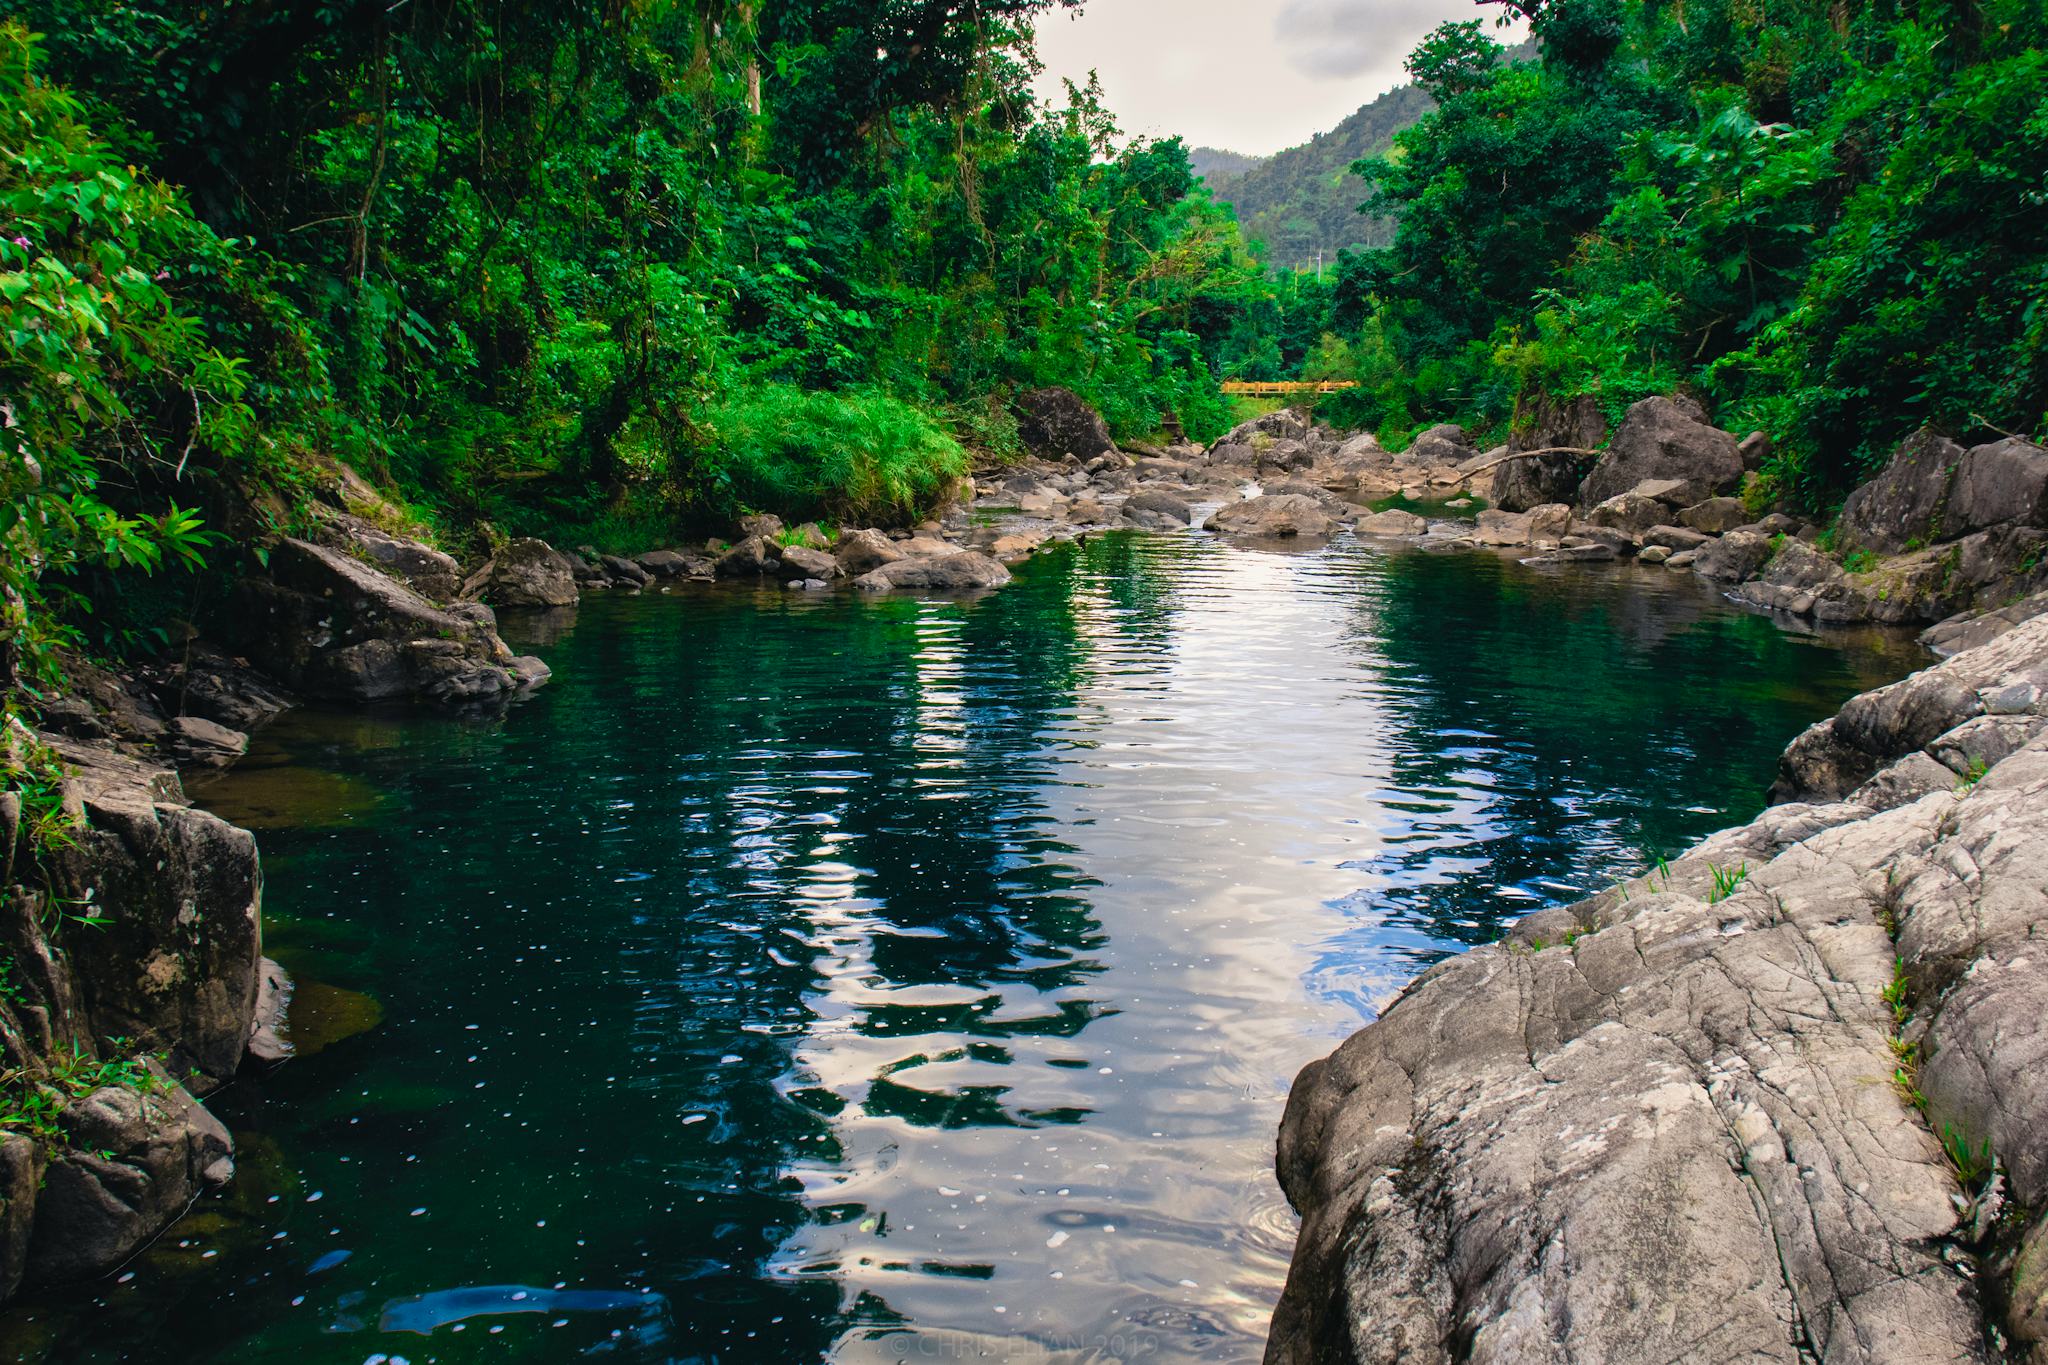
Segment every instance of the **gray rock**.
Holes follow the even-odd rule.
[[[776,576],[778,569],[778,547],[771,541],[759,535],[750,535],[719,556],[714,565],[714,576],[722,580],[748,580]]]
[[[698,557],[671,550],[656,550],[637,556],[637,563],[653,579],[681,579],[696,576],[700,565],[705,562]]]
[[[249,739],[247,734],[196,716],[178,716],[168,721],[166,747],[173,761],[180,767],[203,768],[229,766],[247,752]]]
[[[1391,509],[1359,518],[1355,528],[1360,535],[1394,538],[1403,538],[1424,535],[1428,530],[1428,522],[1421,516],[1398,509]]]
[[[782,548],[780,559],[780,574],[786,580],[809,580],[828,582],[840,574],[840,563],[833,555],[800,545],[793,545]]]
[[[757,537],[767,542],[778,543],[786,528],[781,518],[771,514],[752,514],[739,518],[736,541]]]
[[[1264,495],[1220,508],[1205,524],[1210,531],[1247,536],[1274,538],[1291,537],[1327,537],[1336,529],[1335,523],[1316,499],[1296,494]]]
[[[1065,388],[1051,387],[1022,393],[1015,401],[1020,439],[1032,454],[1056,461],[1071,453],[1085,462],[1115,448],[1109,429],[1099,413],[1073,392]]]
[[[1746,470],[1752,472],[1759,471],[1770,456],[1773,442],[1766,433],[1758,431],[1749,433],[1740,443],[1738,450]]]
[[[1534,539],[1532,528],[1533,514],[1529,512],[1515,513],[1489,509],[1478,513],[1474,535],[1475,542],[1482,545],[1507,547],[1528,545]]]
[[[397,576],[428,598],[444,602],[457,596],[461,582],[460,566],[454,558],[419,541],[397,536],[356,516],[331,513],[326,519],[339,548],[365,558],[385,572]]]
[[[1849,495],[1837,524],[1844,545],[1885,554],[1898,553],[1914,541],[1927,542],[1937,538],[1936,524],[1964,451],[1953,442],[1933,431],[1921,430],[1900,445],[1882,472]]]
[[[634,560],[614,555],[600,555],[599,563],[612,581],[634,587],[644,587],[651,579],[650,572]]]
[[[1110,519],[1110,515],[1100,502],[1093,498],[1085,497],[1076,500],[1065,509],[1065,519],[1069,524],[1079,526],[1090,526],[1106,524]]]
[[[1992,1359],[1982,1323],[1997,1301],[2022,1350],[2048,1338],[2048,1274],[2020,1256],[2002,1295],[1944,1250],[1984,1233],[1983,1219],[1962,1217],[1939,1132],[1996,1154],[2018,1205],[2038,1210],[2048,1192],[2048,839],[2048,733],[2031,738],[1964,785],[1937,755],[1985,729],[2043,717],[1969,718],[1951,694],[2004,690],[2048,668],[2048,619],[2041,619],[1928,672],[1857,701],[1825,726],[1899,749],[1856,780],[1857,801],[1780,806],[1626,887],[1522,921],[1506,944],[1476,949],[1426,971],[1376,1022],[1297,1079],[1279,1139],[1280,1177],[1304,1221],[1267,1352],[1272,1365],[1333,1361],[1658,1361],[1706,1358],[1925,1362]],[[1925,1117],[1890,1082],[1903,1039],[1918,1039]],[[1746,876],[1730,893],[1716,878],[1739,866]]]
[[[538,539],[526,538],[512,540],[463,585],[462,593],[500,607],[539,608],[573,605],[578,598],[574,569],[568,557]]]
[[[1192,523],[1192,511],[1187,501],[1161,490],[1147,489],[1131,494],[1122,505],[1120,516],[1136,525],[1150,529],[1184,529]]]
[[[232,1143],[226,1129],[169,1077],[155,1070],[155,1086],[148,1092],[110,1085],[72,1102],[60,1117],[68,1146],[48,1165],[36,1206],[28,1257],[28,1277],[35,1282],[65,1282],[110,1271],[177,1218],[201,1194],[224,1185],[233,1174]]]
[[[843,534],[837,546],[835,557],[843,573],[851,577],[857,577],[904,558],[903,552],[880,530],[864,529]]]
[[[47,1154],[39,1143],[19,1133],[0,1133],[0,1301],[12,1296],[21,1283],[27,1264],[36,1203],[47,1164]]]
[[[224,621],[232,643],[294,689],[312,697],[353,702],[416,698],[452,705],[504,702],[519,692],[518,680],[507,669],[512,654],[497,635],[489,612],[471,603],[442,609],[403,584],[350,556],[294,538],[283,538],[271,553],[267,578],[246,579],[236,586]]]
[[[971,591],[998,588],[1012,581],[1008,570],[994,558],[977,552],[956,550],[953,554],[909,557],[883,565],[857,578],[854,583],[855,588],[868,592],[903,590],[944,591]]]
[[[1687,550],[1697,550],[1710,543],[1713,538],[1705,533],[1687,528],[1667,525],[1658,525],[1650,528],[1641,535],[1642,542],[1649,547],[1663,547],[1674,553]]]
[[[1667,545],[1649,544],[1638,552],[1637,558],[1643,563],[1653,565],[1659,565],[1668,561],[1673,552]]]
[[[1754,532],[1734,531],[1698,549],[1693,571],[1711,580],[1728,583],[1739,583],[1755,575],[1769,560],[1773,553],[1770,539]]]
[[[1586,514],[1586,521],[1593,525],[1619,530],[1635,536],[1663,522],[1670,510],[1662,503],[1633,490],[1608,499],[1590,509]]]
[[[1632,405],[1608,449],[1588,474],[1578,493],[1580,505],[1591,507],[1628,491],[1647,480],[1671,479],[1689,483],[1705,497],[1735,488],[1741,481],[1744,471],[1737,440],[1731,434],[1706,425],[1687,404],[1667,398],[1649,398]]]
[[[1742,500],[1732,497],[1718,497],[1705,500],[1685,509],[1678,519],[1686,527],[1711,535],[1721,535],[1745,525],[1751,518]]]
[[[2029,441],[2015,437],[1970,449],[1961,458],[1943,510],[1940,532],[1944,541],[2007,523],[2048,527],[2048,451]]]

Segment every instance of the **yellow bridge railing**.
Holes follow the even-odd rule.
[[[1288,397],[1299,394],[1327,394],[1358,387],[1357,382],[1343,381],[1225,381],[1221,387],[1224,394],[1251,397]]]

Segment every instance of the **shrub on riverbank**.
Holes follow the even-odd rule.
[[[906,403],[873,392],[811,393],[786,385],[765,385],[736,393],[713,407],[705,417],[713,442],[701,477],[736,508],[767,509],[796,518],[830,518],[859,524],[910,520],[933,509],[947,489],[969,469],[963,448],[927,414]]]

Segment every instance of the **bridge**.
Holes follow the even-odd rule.
[[[1251,381],[1235,380],[1222,383],[1222,392],[1227,395],[1261,398],[1272,397],[1284,398],[1304,394],[1327,394],[1359,387],[1354,381]]]

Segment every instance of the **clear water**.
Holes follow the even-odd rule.
[[[1035,560],[1009,590],[971,603],[700,591],[587,601],[574,623],[530,622],[557,681],[500,722],[295,714],[201,799],[261,833],[272,951],[303,979],[294,1019],[306,1055],[214,1102],[239,1135],[244,1175],[114,1280],[21,1304],[0,1325],[9,1358],[94,1361],[1256,1361],[1293,1236],[1270,1156],[1287,1084],[1433,959],[1496,936],[1504,920],[1584,892],[1759,808],[1779,748],[1802,726],[1915,662],[1895,641],[1791,635],[1664,570],[1540,571],[1486,556],[1241,550],[1201,537],[1112,536]]]

